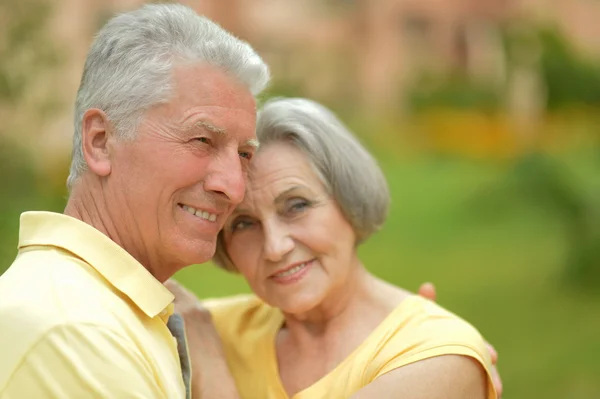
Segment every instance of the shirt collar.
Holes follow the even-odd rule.
[[[113,286],[128,297],[149,317],[160,315],[163,319],[172,313],[173,294],[140,263],[121,247],[101,232],[90,225],[75,218],[62,214],[50,212],[36,212],[23,212],[20,219],[19,249],[31,246],[54,246],[70,252],[82,259],[93,267]]]

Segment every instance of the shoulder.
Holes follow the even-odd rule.
[[[281,318],[281,311],[266,304],[256,296],[251,294],[242,294],[230,297],[206,299],[202,301],[203,305],[208,309],[213,319],[214,324],[222,338],[226,341],[232,339],[236,340],[246,334],[251,334],[266,331],[265,329],[269,328]]]
[[[202,299],[203,305],[209,310],[213,317],[228,316],[232,314],[252,312],[263,307],[263,303],[257,296],[250,294],[238,294],[240,295],[218,298],[212,298]]]
[[[140,397],[157,397],[158,388],[151,370],[142,353],[131,340],[112,329],[105,326],[86,323],[68,322],[55,325],[48,329],[25,351],[13,350],[12,345],[0,369],[0,392],[17,397],[43,397],[48,395],[48,387],[59,386],[69,397],[80,397],[88,395],[93,391],[98,398],[109,392],[116,395],[140,393]],[[39,371],[49,369],[49,373]]]
[[[4,366],[40,362],[48,361],[52,363],[65,362],[76,362],[83,361],[82,356],[87,355],[99,354],[106,355],[113,352],[115,348],[127,349],[134,348],[132,344],[113,330],[104,326],[71,321],[64,321],[38,327],[33,333],[23,329],[21,336],[13,335],[10,346],[8,346],[3,358]],[[2,339],[8,342],[9,335],[2,334]]]
[[[33,339],[58,326],[72,326],[88,324],[98,324],[119,325],[118,321],[113,315],[118,311],[131,309],[130,302],[105,280],[87,263],[59,249],[44,249],[22,252],[0,280],[0,315],[6,328],[0,329],[0,340],[11,340],[7,335],[16,334],[19,340],[27,338]]]
[[[398,306],[391,315],[384,322],[383,329],[384,333],[376,337],[377,355],[373,357],[372,370],[377,375],[395,368],[421,360],[443,355],[461,355],[473,358],[488,370],[491,366],[491,360],[485,341],[477,329],[469,323],[455,314],[428,300],[418,296],[411,296]]]
[[[91,290],[82,288],[82,280],[73,265],[77,260],[71,257],[60,255],[58,250],[44,250],[42,251],[28,251],[19,254],[11,266],[0,278],[0,314],[5,328],[0,329],[0,338],[7,339],[6,334],[16,333],[21,338],[28,335],[42,336],[45,332],[68,321],[71,309],[80,307],[85,298],[70,294],[80,290],[88,295]],[[70,301],[71,297],[79,299]]]
[[[375,380],[370,382],[353,396],[352,399],[367,397],[390,398],[402,397],[411,398],[435,398],[444,399],[483,398],[495,399],[496,395],[483,369],[474,360],[464,356],[446,355],[429,358],[410,364],[404,367],[392,370],[380,376]]]
[[[26,291],[30,296],[28,302],[34,301],[39,296],[50,296],[56,298],[63,296],[76,295],[89,292],[100,287],[108,287],[105,281],[97,271],[88,263],[66,250],[50,246],[38,246],[36,247],[28,247],[21,250],[11,266],[0,278],[0,284],[2,295],[23,295]]]
[[[477,329],[459,316],[424,298],[415,295],[409,297],[396,308],[379,328],[380,333],[373,336],[370,348],[372,355],[366,367],[365,385],[383,377],[396,379],[415,372],[422,376],[462,374],[465,386],[481,387],[482,378],[486,378],[491,386],[491,360],[485,341]]]
[[[246,322],[259,323],[265,319],[281,313],[278,310],[266,304],[254,294],[241,294],[228,297],[203,299],[202,303],[209,311],[215,321],[226,318],[229,323],[242,319]]]
[[[118,366],[122,365],[146,367],[147,360],[136,341],[119,330],[106,325],[83,322],[75,322],[71,321],[55,325],[45,330],[24,354],[24,358],[31,362],[46,360],[53,363],[76,364],[80,369],[102,367],[109,363]]]
[[[419,296],[415,295],[409,297],[392,312],[393,317],[388,317],[385,321],[389,340],[399,336],[410,342],[418,341],[424,344],[428,343],[435,344],[471,344],[476,346],[484,343],[482,336],[476,328],[467,321],[437,304]]]

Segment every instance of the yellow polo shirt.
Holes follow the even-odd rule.
[[[85,223],[66,215],[47,212],[25,212],[21,217],[18,255],[12,265],[0,278],[0,399],[83,398],[186,398],[176,343],[166,324],[173,310],[173,295],[128,253],[102,233]]]

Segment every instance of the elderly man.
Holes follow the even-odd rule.
[[[186,395],[176,343],[166,324],[173,310],[173,296],[162,283],[184,266],[208,261],[214,253],[217,234],[229,214],[244,196],[246,170],[257,144],[255,137],[255,95],[262,91],[269,79],[269,69],[251,47],[182,5],[150,5],[111,19],[98,34],[88,55],[75,105],[74,144],[68,185],[71,191],[64,213],[26,212],[21,217],[18,257],[0,280],[0,340],[2,347],[0,362],[0,398],[182,398]]]

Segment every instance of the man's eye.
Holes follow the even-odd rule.
[[[212,143],[211,142],[211,140],[207,137],[198,137],[193,140],[203,143],[208,144]]]
[[[250,152],[239,152],[240,157],[244,158],[248,160],[250,160],[252,158],[253,154]]]

